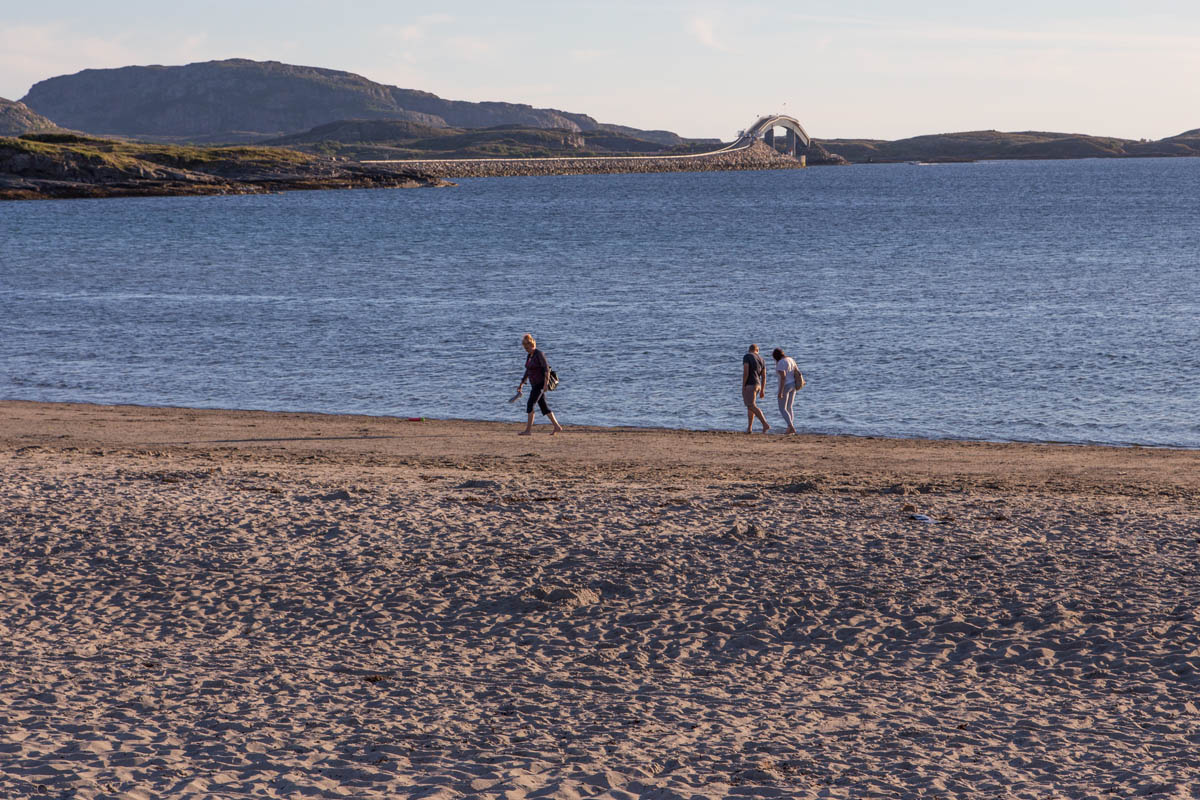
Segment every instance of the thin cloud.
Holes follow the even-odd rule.
[[[1149,33],[1125,30],[1086,29],[1073,22],[1070,28],[1049,27],[1037,29],[980,27],[945,25],[928,25],[914,27],[888,20],[841,16],[792,15],[792,20],[806,24],[860,29],[863,33],[886,37],[964,43],[987,44],[1051,45],[1056,46],[1087,45],[1119,49],[1200,49],[1200,36],[1170,33]]]
[[[446,44],[449,51],[460,59],[471,61],[484,59],[496,52],[497,48],[494,39],[479,36],[463,35],[457,35],[446,40]]]
[[[32,85],[46,79],[76,73],[86,69],[107,69],[138,65],[174,65],[233,57],[261,60],[288,60],[292,54],[300,55],[301,49],[298,43],[284,41],[226,52],[227,45],[214,42],[209,34],[202,32],[147,41],[131,32],[109,37],[101,37],[73,29],[62,23],[0,28],[0,97],[16,100],[25,95]]]
[[[690,35],[698,42],[708,48],[722,52],[729,52],[730,48],[723,43],[716,34],[716,21],[706,17],[693,17],[688,21],[687,28]]]
[[[614,58],[614,54],[610,51],[599,49],[576,49],[569,51],[568,56],[573,62],[583,64],[590,64]]]
[[[971,28],[942,28],[922,31],[918,29],[899,29],[894,32],[908,37],[944,41],[1005,44],[1041,44],[1054,46],[1087,45],[1121,49],[1194,48],[1200,47],[1200,37],[1183,35],[1134,33],[1101,31],[1034,30]]]
[[[31,85],[42,80],[91,68],[111,68],[151,62],[142,52],[128,45],[124,39],[107,39],[74,31],[61,24],[44,25],[22,25],[0,28],[0,72],[3,82],[0,86],[0,96],[16,100],[23,96]],[[200,44],[193,39],[187,39],[182,43],[190,53]]]
[[[404,42],[415,42],[423,40],[428,37],[432,28],[453,22],[453,18],[445,14],[433,14],[421,16],[413,23],[397,27],[389,26],[390,32]]]

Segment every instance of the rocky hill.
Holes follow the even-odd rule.
[[[432,127],[483,128],[501,125],[562,129],[577,132],[602,127],[590,116],[511,103],[450,101],[426,92],[383,85],[349,72],[279,63],[235,59],[174,66],[133,66],[114,69],[89,69],[75,74],[51,78],[35,84],[23,100],[26,106],[67,126],[95,134],[196,142],[246,142],[297,133],[338,120],[361,119],[403,121]],[[653,136],[674,136],[657,130]]]
[[[279,148],[249,147],[206,148],[107,140],[71,134],[26,134],[18,138],[0,138],[0,199],[262,193],[297,189],[374,188],[443,185],[441,181],[421,171],[360,164]]]
[[[1159,156],[1195,156],[1200,155],[1200,129],[1194,129],[1174,136],[1155,141],[1144,141],[1132,142],[1125,147],[1129,155],[1142,156],[1148,155]]]
[[[47,118],[33,111],[23,103],[0,98],[0,136],[17,136],[28,132],[49,131],[58,130],[59,126]]]
[[[962,161],[1008,159],[1060,159],[1102,157],[1194,156],[1200,155],[1200,129],[1157,141],[1135,140],[1053,132],[1002,132],[990,130],[920,136],[896,141],[870,140],[821,140],[820,145],[854,163],[921,161]]]

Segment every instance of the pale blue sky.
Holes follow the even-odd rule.
[[[237,56],[348,70],[382,83],[429,91],[449,99],[521,102],[590,114],[603,122],[673,130],[686,136],[730,138],[762,112],[791,112],[817,138],[898,138],[921,134],[981,129],[1066,131],[1135,138],[1162,138],[1200,125],[1200,2],[1178,0],[1072,0],[900,3],[860,0],[831,4],[781,2],[478,2],[434,3],[355,1],[232,2],[225,0],[172,4],[157,0],[59,0],[53,3],[0,0],[0,96],[18,100],[38,80],[91,67],[185,63]]]

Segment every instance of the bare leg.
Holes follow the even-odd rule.
[[[527,436],[532,434],[532,428],[534,420],[534,412],[529,412],[528,417],[527,426],[525,430],[519,433],[519,435]]]
[[[756,404],[754,407],[754,414],[761,421],[763,433],[769,431],[771,426],[767,422],[764,413]]]
[[[553,412],[551,412],[547,415],[553,426],[553,430],[551,432],[551,436],[557,433],[563,431],[563,427],[559,423],[556,418]]]
[[[746,433],[751,435],[753,427],[753,422],[755,418],[755,410],[753,406],[748,406],[747,409],[748,420]]]

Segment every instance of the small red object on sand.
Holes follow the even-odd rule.
[[[413,417],[411,418],[407,418],[407,421],[414,422],[420,422],[424,421],[424,418],[420,417]]]

